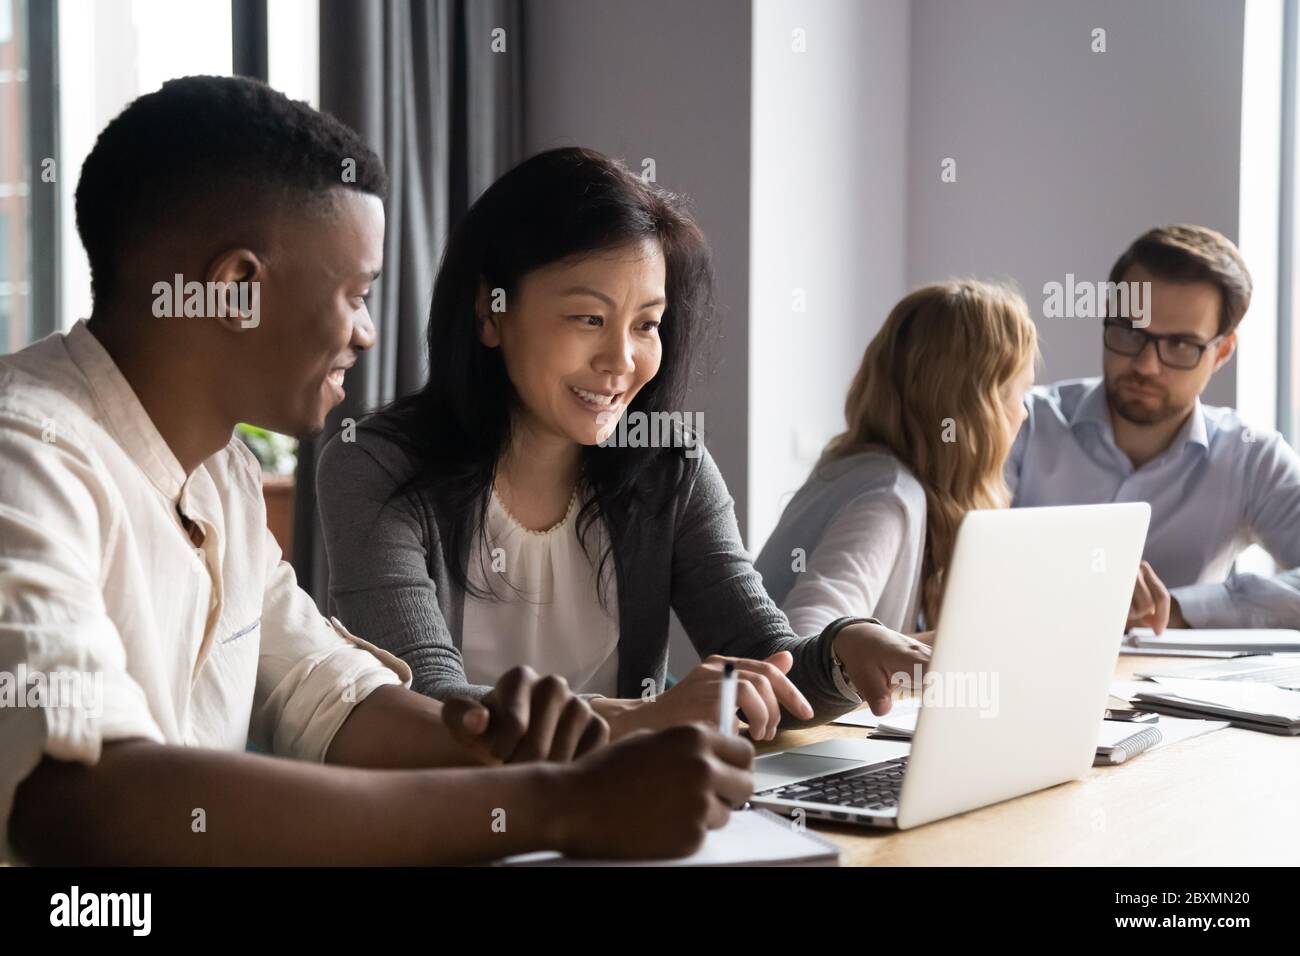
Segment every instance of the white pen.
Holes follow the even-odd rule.
[[[719,729],[724,734],[730,735],[734,732],[737,686],[736,668],[733,662],[728,661],[724,664],[723,679],[719,708]]]

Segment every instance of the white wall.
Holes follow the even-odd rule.
[[[905,0],[824,0],[815,4],[790,0],[762,0],[753,7],[753,136],[750,250],[749,545],[756,550],[768,537],[790,495],[799,487],[826,441],[844,428],[843,397],[866,345],[906,286],[906,200],[909,6]]]
[[[1179,221],[1208,225],[1235,239],[1238,233],[1243,0],[1087,0],[915,0],[912,6],[908,279],[913,286],[957,273],[1018,280],[1039,323],[1045,357],[1044,380],[1099,373],[1101,345],[1094,321],[1041,318],[1043,284],[1067,274],[1104,281],[1112,263],[1132,239],[1151,225]],[[1206,395],[1211,402],[1231,403],[1235,396],[1235,368],[1229,365],[1213,381]],[[946,156],[957,159],[957,182],[941,183],[939,165]],[[1090,53],[1091,30],[1106,29],[1107,52]],[[1268,318],[1252,315],[1244,331]]]

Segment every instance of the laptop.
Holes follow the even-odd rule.
[[[1083,777],[1091,767],[1146,536],[1151,509],[1144,503],[970,511],[960,526],[949,571],[931,661],[921,687],[922,705],[911,743],[838,738],[756,759],[753,805],[783,814],[860,825],[906,829]]]

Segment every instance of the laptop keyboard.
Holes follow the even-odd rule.
[[[863,809],[882,810],[896,808],[907,763],[907,755],[889,762],[854,769],[782,786],[763,792],[761,796],[828,804]]]

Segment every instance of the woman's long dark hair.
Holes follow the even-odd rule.
[[[498,462],[511,444],[511,408],[517,398],[499,350],[480,343],[476,307],[481,281],[513,302],[523,276],[539,267],[632,244],[657,241],[666,264],[666,307],[659,333],[663,352],[659,373],[642,387],[624,414],[681,411],[690,376],[691,361],[713,313],[713,268],[708,245],[681,197],[639,179],[618,162],[590,149],[567,147],[540,153],[517,165],[486,190],[452,231],[436,280],[427,333],[429,380],[423,388],[390,404],[364,423],[404,448],[416,464],[416,472],[396,492],[431,503],[437,516],[444,558],[456,585],[473,594],[463,556],[478,527],[483,529]],[[591,559],[586,536],[598,516],[609,516],[608,502],[617,501],[627,524],[668,507],[686,470],[680,465],[666,495],[661,481],[644,480],[682,454],[680,449],[611,447],[584,446],[580,481],[586,497],[577,519],[578,537]],[[598,561],[599,600],[605,605],[605,568],[624,530],[606,520],[611,542]]]

